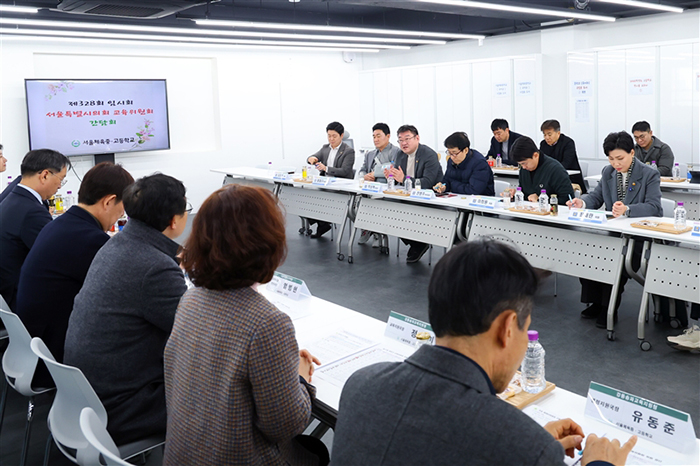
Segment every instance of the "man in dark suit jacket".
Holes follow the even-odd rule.
[[[13,311],[16,309],[16,297],[21,267],[42,228],[51,221],[51,216],[44,206],[42,201],[52,196],[64,183],[70,161],[58,152],[47,149],[29,151],[21,163],[22,180],[0,205],[0,277],[0,293]]]
[[[342,124],[338,122],[331,122],[326,128],[329,144],[323,145],[321,149],[307,158],[307,163],[312,164],[320,171],[321,176],[330,176],[353,179],[353,168],[355,157],[355,153],[353,148],[343,142],[344,128]],[[309,225],[318,224],[317,231],[310,237],[315,238],[319,238],[331,229],[331,224],[327,222],[313,219],[309,219]]]
[[[436,152],[428,146],[420,144],[420,138],[417,128],[412,125],[403,125],[397,130],[398,140],[402,151],[397,155],[396,162],[392,168],[385,170],[385,177],[392,176],[397,184],[404,183],[406,177],[420,181],[421,189],[430,189],[443,179],[443,172]],[[429,244],[401,238],[403,242],[410,246],[406,260],[408,264],[418,262],[428,249]]]
[[[556,120],[546,120],[541,126],[544,138],[540,143],[540,153],[557,160],[567,170],[575,170],[581,172],[581,168],[577,156],[574,140],[560,132],[560,123]],[[588,193],[583,176],[583,173],[575,174],[569,176],[571,182],[579,185],[582,194]]]
[[[490,148],[485,158],[493,157],[495,160],[500,153],[502,160],[502,164],[516,166],[517,162],[513,161],[510,155],[510,150],[515,141],[523,135],[510,131],[508,123],[505,119],[494,119],[491,125],[491,129],[494,135],[491,140]]]
[[[580,449],[584,432],[571,418],[550,422],[542,428],[536,421],[496,396],[507,388],[527,349],[533,299],[537,290],[537,278],[534,270],[523,256],[502,242],[491,240],[480,240],[462,244],[452,249],[437,263],[429,285],[429,309],[430,323],[436,335],[435,346],[425,345],[403,362],[377,364],[358,370],[348,379],[341,394],[333,447],[333,464],[338,466],[351,465],[459,464],[480,465],[564,465],[564,454],[573,457],[576,448]],[[620,448],[607,439],[589,433],[583,455],[583,465],[599,459],[622,465],[636,442],[636,436]],[[497,294],[489,284],[499,283]]]
[[[547,197],[556,194],[560,205],[564,205],[566,201],[574,196],[574,191],[567,172],[559,162],[539,152],[534,142],[528,137],[522,137],[513,145],[512,157],[521,167],[519,174],[519,183],[526,200],[533,202],[537,202],[542,190],[546,191]],[[511,189],[511,194],[516,190]]]
[[[17,298],[17,313],[32,337],[41,337],[57,361],[63,362],[65,336],[75,297],[82,287],[89,268],[97,251],[108,241],[109,237],[106,232],[124,212],[122,197],[125,188],[134,182],[132,176],[119,165],[103,162],[90,169],[85,175],[80,186],[78,203],[54,221],[50,223],[40,232],[23,265],[20,276]],[[35,381],[42,386],[51,381],[47,371],[44,380],[40,381],[35,377]]]

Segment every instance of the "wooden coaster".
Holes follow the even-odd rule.
[[[550,215],[550,212],[542,212],[538,210],[532,210],[513,207],[512,207],[507,210],[514,212],[524,213],[543,216],[547,216]]]
[[[546,386],[540,393],[534,394],[523,391],[505,400],[507,402],[511,404],[517,408],[521,410],[530,404],[541,398],[555,389],[556,385],[550,382],[546,382]]]
[[[692,230],[692,226],[687,226],[683,229],[679,230],[675,228],[674,224],[658,222],[658,221],[644,220],[630,224],[632,227],[662,232],[672,234],[681,234]]]
[[[301,183],[305,183],[310,184],[314,181],[310,180],[306,180],[299,178],[293,179],[294,182]]]
[[[678,183],[683,183],[687,181],[687,179],[674,179],[671,177],[661,177],[661,181],[665,182]]]
[[[491,167],[492,169],[505,170],[518,171],[519,169],[518,167],[510,166],[504,166],[500,167]]]
[[[402,191],[390,191],[386,190],[382,192],[385,194],[397,196],[406,197],[410,197],[410,193],[409,193]]]

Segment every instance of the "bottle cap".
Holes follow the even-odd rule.
[[[72,191],[67,191],[67,194],[71,195],[72,193]]]
[[[517,187],[517,191],[522,191],[522,188],[521,187]]]
[[[547,190],[543,189],[542,188],[541,193],[546,193],[546,191]]]
[[[684,203],[682,202],[678,202],[677,205],[680,206],[684,206]]]
[[[539,337],[538,331],[534,330],[528,330],[528,340],[531,341],[537,341]]]

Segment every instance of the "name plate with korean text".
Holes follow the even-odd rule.
[[[322,186],[326,186],[330,184],[331,180],[331,178],[330,177],[320,176],[314,176],[313,178],[312,185]]]
[[[288,297],[294,300],[298,300],[302,297],[310,297],[311,295],[306,284],[303,280],[279,272],[275,272],[273,278],[267,286],[268,290],[273,291],[286,297]]]
[[[495,209],[498,202],[498,198],[480,196],[472,195],[468,205],[472,206],[490,209]]]
[[[365,181],[362,187],[362,191],[364,192],[377,193],[381,192],[382,188],[382,183],[376,182],[369,182]]]
[[[626,432],[659,444],[675,451],[686,452],[693,448],[696,442],[694,430],[690,415],[666,406],[654,402],[595,382],[591,382],[589,388],[585,411],[586,415],[614,426]]]
[[[275,171],[273,176],[273,180],[278,181],[285,181],[288,179],[288,175],[286,172],[280,171]]]
[[[427,200],[436,198],[435,197],[435,192],[431,189],[424,189],[418,190],[414,189],[411,191],[410,198],[411,198]]]
[[[434,344],[435,340],[435,335],[430,324],[421,321],[399,313],[391,311],[385,330],[384,336],[389,338],[411,346],[420,346],[423,344]]]
[[[577,209],[570,209],[568,219],[581,222],[586,223],[602,224],[607,222],[606,212],[597,210]]]
[[[693,222],[693,227],[691,235],[696,237],[700,237],[700,222]]]

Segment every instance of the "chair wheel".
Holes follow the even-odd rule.
[[[348,258],[348,263],[352,264],[353,262],[353,258],[354,257],[350,256]]]
[[[304,227],[303,227],[299,229],[298,232],[300,234],[304,234],[306,230],[305,229]]]
[[[680,321],[676,318],[674,318],[670,320],[670,324],[671,328],[676,329],[678,329],[681,325],[680,326]]]
[[[641,341],[640,343],[640,347],[642,351],[648,351],[650,350],[652,346],[650,342],[646,341]]]
[[[615,331],[613,330],[608,330],[607,335],[607,339],[610,341],[614,341],[615,339]]]
[[[310,228],[306,230],[306,236],[311,236],[312,234],[312,228],[311,230]]]
[[[340,253],[337,257],[339,261],[343,261],[345,257],[344,254]]]

